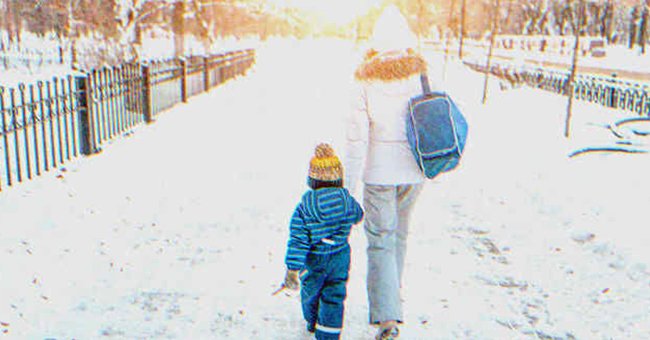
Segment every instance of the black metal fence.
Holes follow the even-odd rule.
[[[81,155],[91,155],[100,151],[102,144],[128,132],[143,122],[152,123],[158,114],[180,102],[185,102],[191,97],[245,73],[255,61],[255,50],[249,49],[208,56],[193,56],[186,59],[173,59],[140,63],[129,63],[117,66],[96,69],[84,74],[53,79],[32,84],[21,84],[16,88],[0,88],[0,189],[34,178]]]
[[[599,104],[608,107],[627,111],[646,116],[650,116],[650,85],[626,81],[613,77],[576,75],[573,90],[574,98]],[[561,94],[567,96],[568,86],[569,73],[557,71],[540,69],[515,69],[505,65],[494,64],[490,69],[490,73],[513,84],[525,84],[529,86]],[[467,65],[480,72],[486,72],[486,66],[465,61]]]

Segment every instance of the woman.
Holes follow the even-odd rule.
[[[369,50],[354,74],[360,86],[353,110],[347,122],[346,183],[350,192],[354,193],[357,182],[361,179],[363,183],[363,202],[365,214],[364,227],[368,242],[367,254],[368,262],[367,284],[370,323],[379,327],[376,339],[384,340],[397,338],[399,334],[398,326],[403,319],[400,291],[408,231],[409,215],[422,187],[425,178],[418,166],[410,149],[405,132],[405,123],[409,98],[422,92],[420,74],[426,72],[426,63],[422,57],[414,52],[418,41],[408,27],[406,20],[396,7],[391,6],[385,9],[375,25]]]

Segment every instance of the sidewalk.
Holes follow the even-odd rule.
[[[258,64],[245,76],[161,114],[156,123],[138,128],[133,135],[116,140],[97,156],[83,159],[0,194],[0,291],[12,293],[0,295],[0,339],[247,339],[306,340],[297,296],[271,295],[282,280],[290,214],[305,188],[306,169],[316,143],[329,140],[342,155],[352,53],[351,47],[335,41],[273,42],[258,51]],[[648,158],[594,155],[568,161],[566,155],[573,146],[561,137],[564,99],[525,88],[500,93],[494,81],[487,106],[480,105],[481,76],[450,63],[444,86],[462,102],[470,123],[470,135],[463,165],[456,172],[428,183],[414,212],[404,285],[405,319],[401,337],[408,340],[465,339],[650,339],[648,307],[650,284],[647,222]],[[371,339],[375,330],[367,324],[365,236],[361,225],[351,235],[352,261],[343,340]],[[576,136],[598,107],[577,103]],[[433,63],[437,75],[443,63]]]

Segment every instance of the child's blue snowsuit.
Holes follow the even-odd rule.
[[[358,203],[345,188],[330,187],[306,191],[294,212],[290,226],[290,235],[285,262],[289,270],[307,270],[301,279],[301,295],[303,314],[309,330],[315,331],[316,339],[320,340],[339,339],[343,323],[344,305],[350,262],[350,250],[348,238],[352,225],[360,222],[363,217],[363,211]]]

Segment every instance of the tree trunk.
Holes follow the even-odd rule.
[[[11,7],[12,5],[13,21],[12,26],[16,45],[18,50],[21,50],[22,34],[22,28],[23,20],[21,10],[23,0],[17,1],[19,0],[9,1]]]
[[[612,29],[614,17],[614,5],[612,0],[608,0],[603,4],[602,14],[600,17],[600,23],[599,32],[601,37],[605,38],[607,43],[610,44],[612,41]]]
[[[72,39],[74,40],[71,40],[71,45],[70,49],[71,57],[71,68],[74,69],[78,69],[79,65],[78,64],[77,52],[76,45],[76,39]]]
[[[568,82],[568,100],[566,116],[565,123],[565,137],[569,138],[570,134],[570,127],[574,94],[574,84],[577,67],[579,50],[580,37],[582,29],[583,20],[585,7],[584,4],[584,0],[579,0],[578,7],[578,19],[575,21],[574,36],[575,41],[574,42],[573,55],[571,69]]]
[[[455,6],[456,0],[450,0],[450,4],[446,35],[445,44],[443,47],[444,49],[444,53],[445,57],[444,59],[443,76],[443,80],[447,79],[446,78],[446,70],[449,54],[449,40],[451,39],[452,35],[451,24],[452,26],[453,13]]]
[[[483,94],[482,103],[485,104],[487,99],[488,83],[490,74],[493,50],[496,38],[499,28],[499,18],[500,0],[495,0],[495,4],[493,10],[492,26],[491,30],[490,43],[487,59],[484,81]]]
[[[185,5],[183,2],[176,2],[174,5],[172,20],[172,26],[174,37],[174,53],[175,57],[180,57],[184,55],[185,47],[184,45],[185,25],[184,21]]]
[[[0,9],[4,10],[4,13],[0,12],[0,50],[4,51],[5,49],[5,42],[6,22],[6,16],[7,12],[5,8],[1,6],[0,5]]]
[[[143,34],[142,23],[139,21],[135,23],[134,34],[134,44],[140,46],[142,43],[142,32]]]
[[[465,33],[466,13],[466,0],[462,0],[461,13],[461,22],[460,35],[459,48],[458,55],[461,60],[462,60],[463,56],[463,46]]]
[[[637,28],[638,12],[636,5],[632,10],[631,14],[629,30],[629,40],[628,45],[629,49],[632,49],[636,43],[637,32]]]
[[[417,3],[417,12],[418,10],[417,17],[417,31],[418,49],[418,53],[422,53],[422,43],[423,35],[425,34],[424,29],[424,25],[422,21],[424,20],[424,5],[423,0],[418,0]]]
[[[4,16],[5,29],[7,33],[8,45],[11,46],[14,42],[14,34],[13,30],[14,18],[14,6],[12,0],[6,0],[5,17]]]
[[[78,62],[76,44],[78,35],[75,27],[74,26],[74,16],[72,0],[68,0],[66,8],[67,14],[67,18],[68,22],[66,35],[70,42],[71,66],[71,68],[76,69],[79,67]]]
[[[647,30],[648,12],[648,8],[646,5],[643,10],[643,12],[639,26],[639,43],[641,47],[641,53],[645,55],[645,48],[647,36]]]

